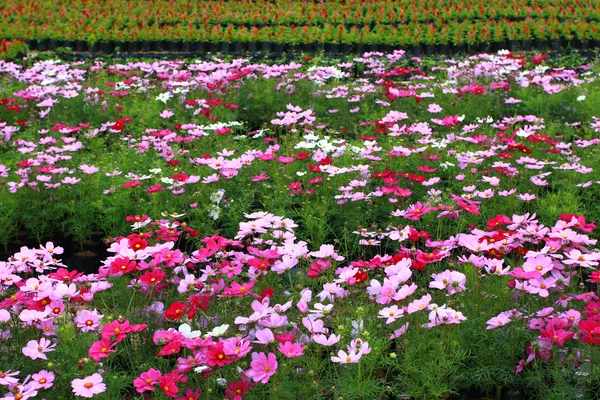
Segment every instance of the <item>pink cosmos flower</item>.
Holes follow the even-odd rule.
[[[487,325],[488,325],[486,329],[488,330],[503,326],[511,322],[510,316],[512,315],[512,311],[505,311],[487,321]]]
[[[141,373],[139,377],[135,379],[133,383],[135,388],[138,393],[142,393],[146,391],[151,391],[155,390],[155,386],[159,381],[162,375],[160,371],[152,368],[151,367],[148,371]]]
[[[103,382],[103,379],[101,375],[96,373],[83,379],[74,379],[71,383],[74,395],[89,398],[93,397],[95,395],[106,391],[106,386]]]
[[[88,310],[84,310],[76,317],[75,317],[74,321],[78,327],[83,331],[81,332],[96,331],[99,327],[99,322],[103,315],[101,315],[95,310],[92,311]]]
[[[573,265],[573,264],[578,265],[582,267],[589,268],[593,266],[597,266],[600,255],[597,253],[583,253],[577,249],[573,249],[570,251],[565,253],[566,258],[563,262],[564,264]]]
[[[282,343],[279,344],[278,349],[285,357],[289,358],[293,358],[301,356],[304,354],[302,346],[298,343],[293,343],[289,341],[288,342]]]
[[[55,373],[44,370],[42,370],[37,373],[32,375],[32,386],[36,389],[41,389],[39,388],[47,389],[53,386],[53,382],[55,378]]]
[[[431,113],[438,113],[442,111],[443,109],[442,107],[435,103],[429,104],[427,111]]]
[[[5,386],[13,385],[19,382],[19,379],[13,377],[19,375],[20,371],[10,372],[10,370],[5,372],[0,372],[0,385]]]
[[[324,346],[331,346],[336,343],[340,342],[341,336],[339,335],[331,334],[328,339],[325,334],[318,334],[313,336],[313,341]]]
[[[161,118],[166,119],[171,117],[175,114],[173,112],[167,109],[164,109],[159,115]]]
[[[342,364],[358,363],[362,355],[362,354],[358,353],[355,351],[349,351],[347,354],[344,350],[339,350],[338,355],[338,357],[333,356],[331,357],[331,361]]]
[[[49,339],[41,338],[39,341],[31,340],[27,343],[27,346],[22,349],[23,354],[29,357],[33,360],[40,358],[40,359],[47,360],[46,352],[54,351],[54,347],[57,345],[52,343]]]
[[[79,166],[79,168],[83,173],[88,174],[93,174],[99,171],[99,168],[92,166],[83,164]]]
[[[384,308],[381,310],[379,312],[378,318],[387,318],[386,320],[386,324],[390,324],[394,322],[395,322],[395,320],[402,317],[404,313],[402,309],[401,309],[396,305],[392,305],[392,306]]]
[[[421,202],[417,202],[416,204],[410,205],[403,215],[404,218],[414,220],[419,220],[421,216],[426,214],[434,209],[430,207],[428,203],[422,204]]]
[[[251,378],[256,382],[267,383],[272,375],[274,375],[277,369],[278,363],[275,354],[271,353],[267,355],[263,353],[258,353],[254,352],[252,355],[251,368],[245,372],[247,376]]]

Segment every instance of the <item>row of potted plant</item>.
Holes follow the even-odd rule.
[[[510,41],[570,41],[578,43],[577,47],[586,46],[591,41],[600,39],[599,23],[578,22],[560,22],[556,19],[536,21],[530,19],[522,21],[459,22],[451,21],[445,24],[419,24],[412,23],[395,26],[384,24],[377,24],[372,28],[368,26],[347,28],[342,24],[290,26],[283,25],[258,27],[254,26],[214,25],[205,30],[188,25],[149,27],[145,30],[136,29],[111,30],[102,28],[92,29],[86,28],[80,32],[73,30],[64,30],[55,25],[43,27],[16,27],[11,36],[41,42],[55,40],[65,41],[64,46],[75,48],[75,41],[84,41],[91,44],[110,41],[122,43],[153,41],[180,42],[190,44],[200,42],[227,43],[238,43],[267,42],[290,45],[311,43],[356,44],[380,44],[398,46],[429,45],[449,44],[456,45]],[[42,49],[51,45],[42,43]]]
[[[561,1],[538,1],[534,3],[513,0],[509,2],[496,0],[464,3],[449,0],[433,3],[425,0],[413,1],[349,1],[341,3],[334,1],[310,2],[297,1],[269,2],[212,1],[195,4],[183,0],[171,1],[157,1],[150,4],[118,0],[112,0],[93,4],[71,1],[66,4],[47,1],[16,1],[0,10],[7,24],[22,24],[30,22],[41,24],[47,21],[66,21],[71,25],[104,25],[108,28],[115,23],[119,25],[155,25],[182,23],[191,21],[208,23],[213,22],[251,24],[311,24],[320,22],[361,24],[366,23],[386,23],[461,20],[482,20],[506,18],[560,18],[564,20],[579,20],[583,19],[600,20],[600,2],[593,0],[583,2],[575,0]],[[111,10],[124,10],[121,14]]]

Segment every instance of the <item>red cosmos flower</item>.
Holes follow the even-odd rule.
[[[582,216],[575,214],[563,214],[559,215],[559,219],[566,222],[571,222],[574,217],[577,221],[576,225],[575,223],[575,228],[579,228],[582,231],[587,232],[591,232],[596,228],[595,221],[588,223],[587,222],[584,216]]]
[[[498,214],[498,215],[491,219],[487,221],[487,229],[490,230],[497,229],[495,228],[499,225],[504,225],[512,223],[512,220],[507,216],[503,216],[505,215]]]
[[[178,301],[176,301],[171,304],[169,308],[165,311],[165,315],[164,313],[165,318],[170,319],[176,320],[182,317],[185,310],[186,306],[185,304]]]
[[[170,374],[166,374],[161,377],[159,381],[159,386],[161,390],[167,397],[172,398],[176,397],[179,390],[178,385],[177,387],[176,381]]]
[[[583,342],[590,344],[600,345],[600,321],[596,320],[592,320],[586,319],[588,320],[580,320],[578,325],[581,332],[582,332],[581,339]]]
[[[540,330],[541,334],[540,340],[542,340],[556,343],[559,346],[563,346],[564,342],[573,338],[575,332],[566,331],[563,329],[556,329],[552,324],[548,324],[546,328]]]
[[[235,382],[230,382],[225,390],[225,394],[232,399],[235,400],[241,399],[245,395],[247,390],[250,385],[249,381],[241,379]]]
[[[174,160],[171,160],[167,161],[167,164],[171,166],[177,166],[180,162],[180,160],[172,159]]]
[[[409,231],[409,233],[408,237],[410,241],[415,242],[419,240],[420,239],[429,239],[430,235],[425,231],[419,231],[411,227]]]
[[[298,160],[303,160],[309,157],[310,154],[307,152],[297,152],[295,158]]]
[[[368,278],[368,274],[364,271],[359,270],[353,276],[346,279],[346,283],[350,286],[354,286],[365,282]]]
[[[321,277],[321,272],[325,271],[331,267],[332,263],[330,259],[320,259],[315,262],[311,262],[311,266],[307,272],[308,277],[312,279]]]
[[[477,215],[479,214],[479,207],[473,204],[470,205],[464,202],[459,200],[458,202],[457,200],[457,204],[460,208],[469,213]]]
[[[126,216],[126,221],[129,222],[143,222],[149,219],[149,216],[145,215],[144,216],[136,215],[134,216]]]
[[[274,335],[275,339],[280,343],[282,344],[287,342],[291,342],[293,341],[295,337],[294,334],[288,333],[286,334],[280,334]]]
[[[586,306],[584,310],[583,310],[587,317],[588,318],[592,318],[593,320],[600,321],[600,302],[596,301],[591,301],[586,304]]]
[[[536,65],[540,65],[547,57],[546,53],[541,55],[537,55],[533,56],[532,55],[531,62]]]
[[[600,282],[600,271],[593,271],[590,275],[590,282],[592,283],[596,283]]]
[[[130,181],[123,184],[123,187],[128,188],[132,188],[141,186],[141,182],[140,181],[136,179],[137,180]]]
[[[151,186],[147,188],[147,193],[150,194],[161,192],[163,191],[162,185],[163,184],[159,183],[158,184]]]
[[[193,294],[189,296],[188,301],[189,301],[188,306],[187,313],[188,319],[193,319],[195,316],[198,309],[205,311],[207,311],[209,307],[210,303],[210,295],[206,294],[206,295]]]
[[[509,145],[508,150],[516,150],[525,154],[531,154],[532,152],[533,151],[529,148],[520,143],[518,143],[514,145]]]
[[[68,269],[63,268],[59,268],[58,270],[48,275],[49,278],[56,279],[61,281],[68,282],[72,281],[77,278],[83,275],[83,272],[79,272],[75,270],[71,271],[66,270]]]
[[[322,172],[320,166],[318,165],[309,164],[308,167],[311,172]]]
[[[136,269],[137,265],[136,261],[131,260],[127,257],[122,258],[118,257],[112,262],[110,266],[110,273],[114,275],[120,275],[132,272]]]
[[[138,234],[132,234],[128,236],[127,235],[129,248],[135,251],[141,250],[145,249],[148,245],[148,241],[143,237],[142,237]]]
[[[274,292],[274,288],[270,287],[269,288],[263,289],[263,290],[260,297],[259,297],[258,301],[262,303],[262,302],[265,298],[269,298],[269,299],[273,296]]]
[[[271,264],[271,261],[268,259],[252,258],[247,261],[249,265],[261,271],[267,271]]]
[[[236,359],[232,357],[229,357],[224,353],[223,342],[217,342],[219,343],[214,343],[208,347],[206,354],[207,362],[208,366],[213,366],[217,365],[222,368],[224,365],[233,363]]]
[[[232,282],[231,287],[225,288],[224,292],[224,296],[237,296],[235,297],[245,296],[252,293],[251,291],[256,282],[253,280],[252,282],[240,284],[236,282]]]
[[[433,252],[429,253],[424,252],[420,250],[417,250],[417,253],[416,260],[424,264],[427,264],[436,262],[444,258],[446,255],[438,249],[435,249]]]
[[[114,335],[116,342],[120,342],[126,338],[127,333],[131,332],[131,328],[130,324],[128,320],[126,320],[122,323],[116,320],[106,324],[103,328],[100,336],[104,339],[109,339]]]
[[[321,166],[327,165],[331,165],[332,163],[332,159],[330,158],[324,158],[319,161],[319,165],[323,165]]]
[[[152,271],[147,271],[142,275],[138,279],[144,284],[149,286],[153,286],[158,284],[159,283],[164,279],[165,275],[165,274],[161,269],[156,269]]]
[[[96,361],[98,361],[109,356],[110,352],[111,353],[117,352],[113,348],[116,346],[117,342],[111,343],[111,340],[107,338],[104,338],[100,341],[94,342],[88,351],[89,356]]]
[[[161,349],[157,354],[157,356],[166,356],[175,354],[179,353],[179,352],[181,348],[181,342],[176,340],[170,342]]]
[[[174,174],[170,177],[180,182],[184,182],[190,177],[184,173],[186,172],[182,172],[180,173]]]
[[[201,394],[200,389],[192,390],[191,388],[187,388],[185,394],[185,395],[177,397],[177,400],[197,400],[200,398]]]

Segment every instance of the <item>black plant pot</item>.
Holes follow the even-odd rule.
[[[42,40],[38,40],[37,43],[37,49],[40,51],[47,51],[48,49],[49,43],[48,39],[44,39]]]
[[[109,41],[107,42],[103,42],[101,46],[102,52],[102,53],[107,54],[112,54],[114,51],[114,43]]]
[[[233,53],[237,55],[239,55],[243,53],[243,43],[238,41],[237,41],[232,44],[233,46]]]
[[[442,45],[438,45],[438,54],[443,55],[449,55],[449,48],[448,44],[440,44]]]
[[[544,40],[536,39],[533,42],[533,48],[537,50],[546,50],[547,44]]]
[[[262,53],[263,52],[267,53],[271,52],[272,48],[272,43],[270,42],[262,42],[260,48]]]
[[[37,48],[37,41],[35,40],[27,40],[26,43],[30,51],[31,50],[36,50]]]
[[[425,53],[427,56],[431,56],[435,54],[435,46],[431,44],[429,44],[425,46]]]
[[[53,39],[51,39],[49,43],[49,49],[52,50],[56,50],[61,45],[60,41]]]
[[[357,55],[362,55],[365,51],[365,45],[360,43],[358,45],[357,43],[355,47],[354,45],[354,53],[359,54]]]
[[[68,40],[64,40],[62,44],[62,47],[67,48],[73,49],[74,48],[73,41]]]
[[[232,53],[231,52],[231,43],[227,42],[223,42],[221,51],[226,54]]]
[[[168,44],[168,48],[170,52],[180,52],[181,50],[181,43],[180,41],[176,41],[174,42],[169,42]]]
[[[75,51],[79,52],[83,52],[87,50],[87,44],[85,41],[77,40],[74,42]]]
[[[248,45],[248,49],[249,53],[254,54],[257,52],[257,43],[255,42],[249,42]]]
[[[532,47],[532,43],[531,40],[527,39],[524,39],[522,45],[522,50],[527,51],[531,51]]]
[[[141,47],[141,43],[137,41],[131,41],[133,42],[129,42],[128,48],[128,52],[131,53],[136,53],[140,51]]]
[[[211,53],[217,53],[220,49],[221,48],[220,43],[216,43],[212,42],[210,45],[209,49]]]
[[[281,43],[276,43],[274,48],[276,53],[283,53],[285,50],[285,44]]]
[[[181,51],[185,53],[190,53],[190,42],[186,41],[181,43]]]
[[[560,39],[553,39],[552,41],[551,39],[550,45],[551,49],[555,51],[560,51],[562,48],[562,44]]]
[[[70,270],[76,270],[80,272],[84,272],[86,274],[97,273],[100,265],[100,258],[98,254],[88,251],[82,251],[74,254],[71,258],[70,266]]]
[[[417,57],[421,55],[422,53],[422,47],[419,45],[413,45],[412,48],[412,52],[413,56],[417,56]]]
[[[507,49],[512,52],[513,52],[517,50],[517,45],[515,40],[507,40]]]
[[[580,49],[585,50],[587,50],[589,47],[589,42],[591,42],[587,39],[583,39],[581,40],[580,41]]]
[[[204,42],[193,42],[191,47],[193,52],[198,53],[204,53],[205,51]]]
[[[347,43],[341,43],[340,46],[339,50],[342,54],[346,55],[351,53],[351,45]]]
[[[325,53],[334,54],[335,54],[339,52],[339,46],[336,44],[330,43],[326,43],[325,46]]]
[[[491,44],[486,42],[487,43],[480,43],[478,47],[479,54],[480,53],[490,53],[491,51]]]

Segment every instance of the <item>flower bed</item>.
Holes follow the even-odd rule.
[[[495,393],[500,396],[559,398],[575,393],[592,399],[598,389],[599,316],[597,231],[597,139],[598,64],[563,66],[543,55],[525,56],[506,52],[435,63],[395,53],[369,53],[343,61],[306,58],[285,64],[253,63],[245,59],[136,62],[131,63],[27,61],[22,65],[0,61],[0,178],[0,239],[6,258],[0,264],[0,344],[0,394],[7,398],[198,398],[438,398],[454,394]],[[95,253],[95,265],[77,264],[88,253]]]

